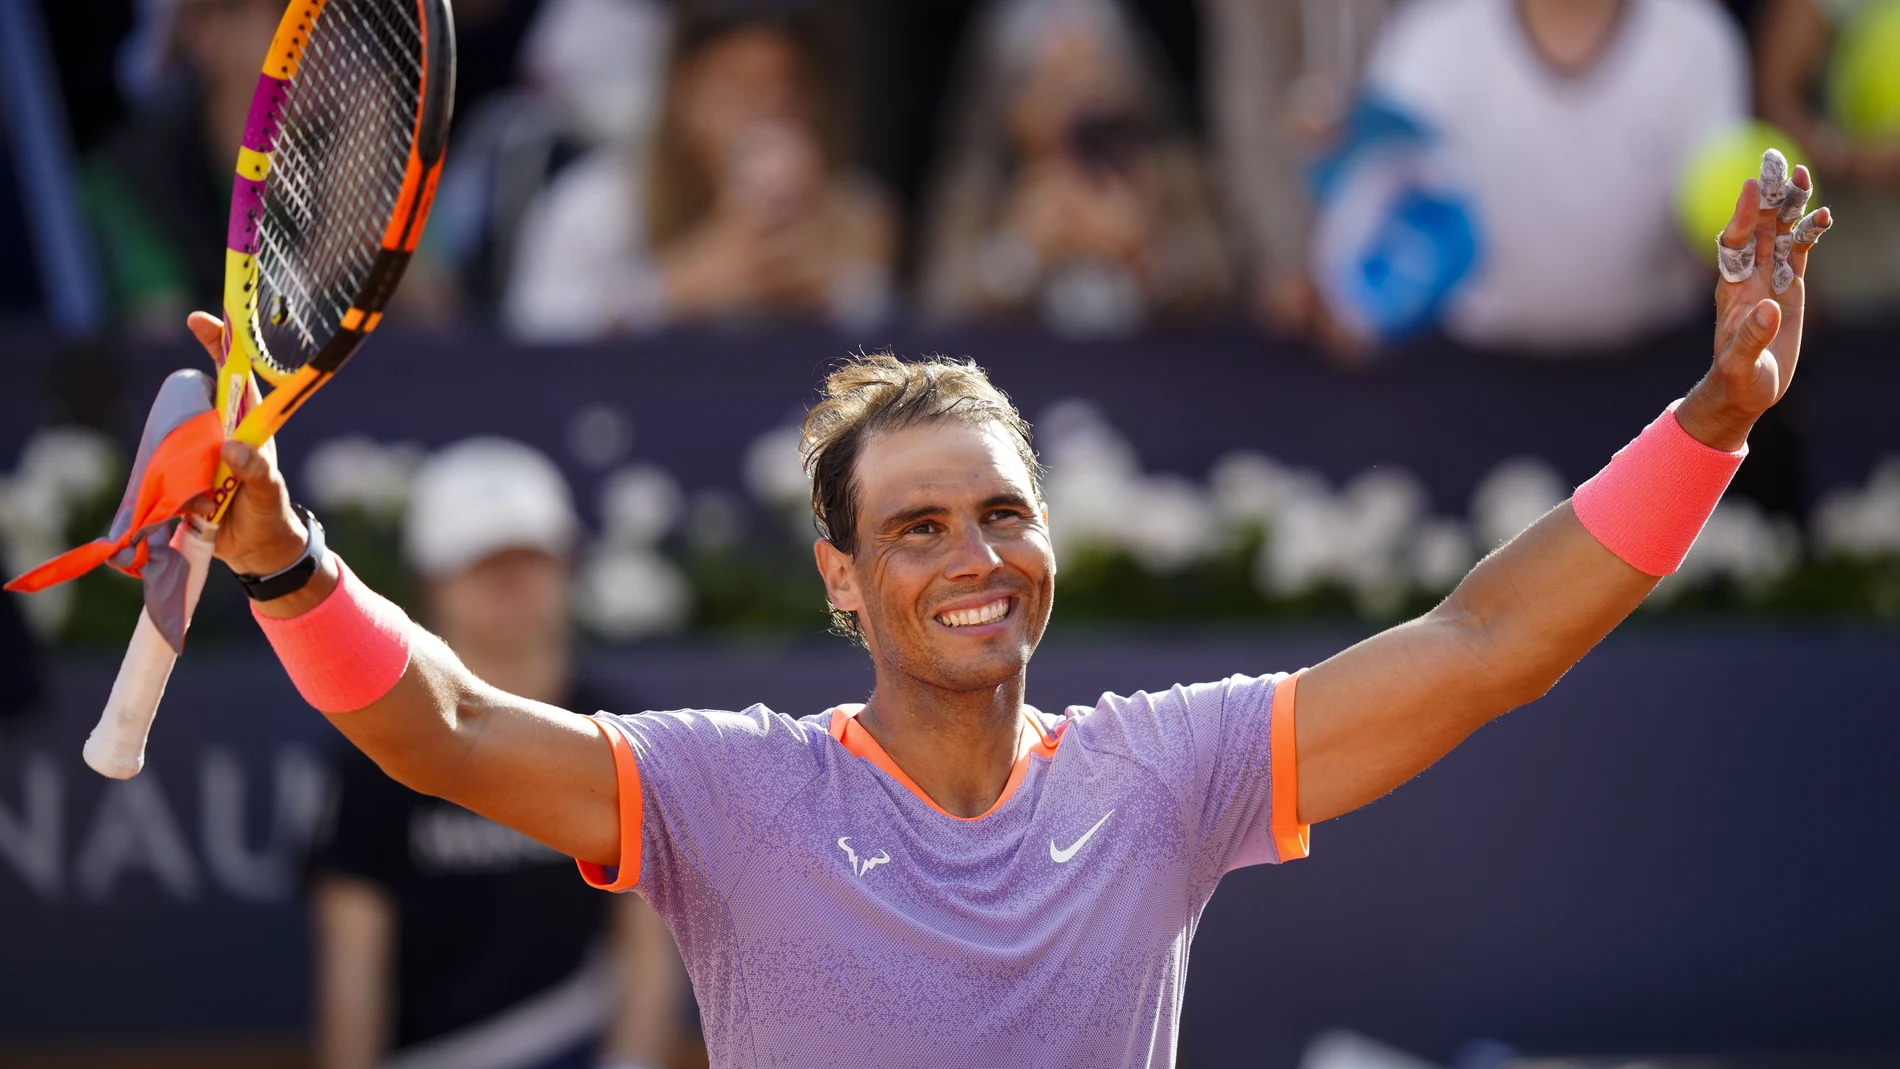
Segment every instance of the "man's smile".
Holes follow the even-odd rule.
[[[958,628],[978,626],[1003,620],[1011,614],[1015,599],[1009,596],[1002,596],[974,606],[952,608],[940,611],[933,617],[937,622],[947,627]]]

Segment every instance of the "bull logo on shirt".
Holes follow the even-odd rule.
[[[860,861],[854,849],[850,845],[850,836],[838,838],[838,846],[846,854],[849,867],[861,879],[873,868],[879,865],[888,863],[891,859],[887,852],[881,849],[876,857],[869,857]]]

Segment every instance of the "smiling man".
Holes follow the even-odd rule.
[[[1486,722],[1544,693],[1679,563],[1739,463],[1750,427],[1784,393],[1798,357],[1807,254],[1827,212],[1802,217],[1750,179],[1725,234],[1713,370],[1575,495],[1480,564],[1441,606],[1295,675],[1241,675],[1047,713],[1024,704],[1026,670],[1053,608],[1057,569],[1028,426],[972,363],[860,357],[832,372],[805,428],[820,569],[837,619],[870,651],[877,682],[867,701],[796,719],[767,709],[583,716],[492,689],[308,539],[270,457],[233,444],[225,452],[244,486],[220,534],[220,556],[239,573],[280,573],[255,613],[304,696],[398,781],[465,806],[575,857],[590,883],[643,894],[667,922],[687,960],[715,1066],[1166,1066],[1173,1062],[1189,945],[1202,910],[1226,871],[1306,856],[1309,826],[1368,803],[1418,773]],[[201,316],[193,326],[212,343],[216,322]]]

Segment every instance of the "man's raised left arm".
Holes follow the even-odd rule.
[[[1445,601],[1425,615],[1365,640],[1302,674],[1295,717],[1299,822],[1312,824],[1368,804],[1423,770],[1488,721],[1541,696],[1580,658],[1628,615],[1679,560],[1732,473],[1753,423],[1786,392],[1800,354],[1806,260],[1814,238],[1832,222],[1826,209],[1802,216],[1811,181],[1802,167],[1777,192],[1771,166],[1764,166],[1764,180],[1749,179],[1721,239],[1722,278],[1716,288],[1715,362],[1707,375],[1593,481],[1478,565]]]

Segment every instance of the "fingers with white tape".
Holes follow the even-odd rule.
[[[1816,222],[1816,213],[1803,214],[1811,196],[1811,190],[1794,183],[1791,168],[1785,156],[1778,149],[1770,148],[1762,154],[1757,192],[1758,211],[1776,211],[1777,229],[1792,228],[1777,234],[1774,242],[1770,283],[1773,293],[1780,294],[1791,285],[1796,273],[1789,261],[1795,244],[1811,245],[1827,227]],[[1729,283],[1741,283],[1752,277],[1756,266],[1756,243],[1752,236],[1740,247],[1731,247],[1723,242],[1725,234],[1717,236],[1717,263],[1722,278]]]
[[[1790,233],[1777,235],[1774,242],[1773,263],[1771,278],[1771,289],[1774,294],[1781,295],[1792,283],[1796,275],[1789,261],[1794,243],[1793,235]]]
[[[1812,191],[1790,181],[1786,190],[1785,199],[1778,212],[1777,220],[1780,225],[1793,225],[1802,218]]]
[[[1784,155],[1776,149],[1770,148],[1763,153],[1760,167],[1758,197],[1760,210],[1779,209],[1784,204],[1791,186],[1789,165]]]
[[[1719,234],[1716,241],[1718,268],[1723,279],[1730,283],[1741,283],[1752,277],[1755,269],[1755,246],[1752,240],[1740,248],[1731,248],[1723,244]]]
[[[1818,220],[1818,216],[1827,209],[1818,209],[1805,215],[1795,224],[1790,236],[1794,244],[1810,246],[1816,243],[1832,224],[1831,213],[1828,222],[1823,223]]]

